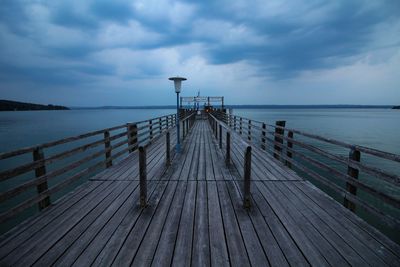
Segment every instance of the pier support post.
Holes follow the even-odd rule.
[[[249,209],[251,206],[251,199],[250,194],[251,190],[250,186],[251,176],[251,146],[248,146],[246,149],[245,153],[244,162],[244,194],[243,205],[245,209]]]
[[[170,134],[169,130],[167,130],[166,137],[166,166],[170,166],[171,159],[170,154]]]
[[[251,120],[248,120],[248,140],[251,141]]]
[[[360,162],[360,158],[361,156],[360,151],[356,150],[357,149],[352,148],[349,153],[349,160]],[[348,166],[348,172],[347,170],[348,175],[354,178],[354,179],[358,179],[359,174],[359,170]],[[356,211],[356,205],[345,197],[344,200],[344,206],[354,212]],[[346,188],[349,193],[353,195],[357,195],[357,187],[349,183],[346,183]]]
[[[149,120],[149,141],[151,142],[153,138],[153,129],[152,131],[153,127],[152,124],[152,120]]]
[[[127,130],[128,137],[128,141],[129,153],[131,153],[136,150],[137,146],[137,140],[138,142],[137,135],[138,130],[137,128],[137,124],[128,124],[128,132]]]
[[[286,160],[285,165],[289,167],[290,168],[292,168],[292,164],[290,160],[293,158],[293,154],[292,151],[287,150],[286,154],[288,159]],[[287,148],[292,149],[293,147],[293,141],[292,143],[293,137],[293,133],[294,132],[290,131],[288,133]]]
[[[140,205],[142,208],[146,207],[147,203],[147,169],[146,150],[143,146],[139,146],[139,164],[140,184]]]
[[[239,134],[242,135],[242,117],[240,117],[239,122]]]
[[[281,146],[275,144],[274,147],[275,152],[274,153],[274,157],[279,160],[280,159],[280,155],[279,155],[282,151],[283,142],[283,138],[279,137],[278,135],[284,136],[284,129],[278,128],[279,127],[285,127],[285,125],[286,121],[276,121],[276,126],[279,126],[275,128],[275,136],[274,141],[277,143],[281,144]]]
[[[104,138],[105,152],[106,164],[106,168],[108,168],[112,166],[111,152],[111,148],[110,135],[109,131],[105,131],[104,134]]]
[[[233,116],[233,126],[235,132],[236,130],[236,123],[237,119],[236,116]]]
[[[229,131],[227,131],[226,136],[226,154],[225,161],[226,165],[230,165],[231,157],[231,136]]]
[[[44,153],[42,148],[38,147],[33,151],[33,160],[35,161],[44,161]],[[41,176],[46,175],[46,168],[43,162],[43,166],[42,166],[35,168],[35,174],[36,178],[40,178]],[[45,208],[51,204],[49,195],[47,197],[40,201],[38,203],[39,210],[41,210]],[[48,189],[47,179],[41,183],[37,185],[37,193],[39,194]]]
[[[219,146],[221,150],[222,148],[222,125],[219,124]]]
[[[262,123],[262,129],[261,144],[261,148],[264,150],[266,150],[266,124],[264,123]]]

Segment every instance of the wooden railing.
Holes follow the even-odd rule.
[[[243,179],[243,207],[248,210],[251,206],[251,177],[252,149],[251,144],[244,140],[239,136],[231,131],[231,129],[222,121],[218,119],[212,113],[208,113],[208,120],[211,128],[218,142],[220,149],[225,150],[225,163],[227,166],[231,166],[232,156],[237,157],[241,157],[241,161],[244,162],[242,166],[239,165],[235,166],[237,170]],[[233,145],[237,141],[241,146]]]
[[[53,196],[57,193],[63,196],[77,180],[86,179],[101,170],[111,167],[116,161],[121,160],[140,146],[145,147],[176,124],[176,113],[143,121],[125,124],[84,134],[13,151],[0,153],[0,162],[6,169],[0,171],[0,181],[1,185],[0,202],[1,206],[0,223],[3,223],[37,204],[40,210],[45,208],[51,204]],[[182,120],[183,125],[187,124],[187,119]],[[30,154],[33,160],[28,159]]]
[[[392,172],[398,167],[384,170],[373,165],[378,161],[380,165],[388,165],[388,161],[394,164],[400,163],[400,155],[386,152],[363,146],[354,145],[309,133],[295,129],[287,128],[284,121],[277,121],[274,125],[234,115],[230,115],[222,112],[214,111],[213,116],[254,146],[268,152],[276,159],[284,163],[287,167],[292,168],[302,176],[306,178],[311,178],[323,184],[328,188],[342,197],[344,206],[354,212],[359,208],[374,216],[387,226],[396,230],[400,229],[400,221],[398,215],[400,211],[399,189],[400,175]],[[370,202],[370,197],[361,197],[360,190],[385,204],[390,206],[390,212],[382,208],[377,208],[375,203]],[[348,157],[327,151],[318,144],[322,144],[322,147],[332,146],[333,151],[348,149]],[[371,157],[368,163],[362,163],[361,158],[361,153],[366,157]],[[359,180],[361,171],[365,175]],[[378,186],[382,183],[388,186]]]
[[[139,183],[140,191],[139,204],[141,208],[147,207],[148,198],[147,195],[147,189],[148,185],[147,176],[147,167],[148,169],[146,146],[139,146]],[[187,135],[194,124],[195,119],[195,115],[196,115],[194,111],[185,112],[185,117],[180,120],[182,132],[183,132],[182,136],[183,140]],[[170,136],[170,132],[171,131],[167,130],[165,135],[166,137],[165,141],[166,141],[165,159],[166,157],[165,163],[166,167],[170,166],[171,160],[170,151],[171,153]],[[158,151],[162,153],[164,151]]]

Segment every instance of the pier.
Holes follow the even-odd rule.
[[[358,171],[366,171],[395,186],[399,184],[398,176],[360,162],[360,153],[370,153],[385,160],[400,162],[398,155],[358,146],[349,146],[345,143],[288,128],[283,121],[270,125],[230,114],[224,107],[214,108],[208,103],[210,110],[198,112],[196,107],[181,110],[181,129],[182,151],[175,154],[176,132],[176,115],[169,115],[141,122],[131,123],[37,146],[0,154],[0,160],[31,154],[34,160],[0,173],[0,181],[7,181],[23,176],[19,185],[2,189],[0,201],[5,203],[23,193],[27,194],[26,198],[11,204],[0,215],[0,223],[7,224],[27,209],[40,209],[1,236],[0,241],[0,265],[9,266],[151,266],[372,266],[400,266],[400,246],[354,213],[358,209],[367,210],[395,231],[399,229],[399,218],[387,214],[359,198],[357,190],[365,190],[395,208],[399,208],[399,200],[389,194],[374,188],[358,179]],[[296,139],[297,134],[349,148],[349,160],[329,154]],[[295,146],[304,146],[349,166],[345,174],[314,158],[296,154]],[[338,202],[298,174],[299,170],[326,184],[344,198],[343,204]],[[313,166],[327,169],[332,177],[342,178],[347,187],[342,188],[321,174],[311,171],[294,160],[298,156]],[[82,142],[86,138],[95,138],[71,148],[46,155],[46,149],[72,142]],[[53,168],[47,167],[79,153],[83,157]],[[88,181],[68,190],[73,183],[88,176]],[[94,152],[87,154],[90,148],[99,148]],[[63,194],[56,199],[55,193]]]

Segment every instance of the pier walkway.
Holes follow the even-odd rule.
[[[102,172],[36,216],[26,221],[3,236],[0,245],[0,266],[71,266],[150,266],[302,266],[400,266],[400,247],[354,214],[261,149],[252,147],[251,209],[243,208],[243,181],[239,165],[243,163],[243,156],[236,151],[242,151],[240,139],[232,138],[232,164],[226,167],[224,155],[206,120],[196,120],[183,143],[183,152],[175,155],[169,168],[165,167],[164,138],[159,138],[147,148],[148,206],[144,208],[139,207],[139,184],[138,153],[134,152],[126,159]]]

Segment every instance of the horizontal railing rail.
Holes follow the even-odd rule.
[[[154,140],[163,135],[176,125],[176,114],[173,114],[142,121],[130,123],[87,133],[13,151],[0,153],[0,163],[2,167],[0,171],[0,181],[1,185],[0,200],[1,209],[0,216],[0,223],[4,223],[37,203],[40,211],[51,204],[53,195],[57,193],[62,193],[69,186],[81,179],[90,177],[100,171],[111,167],[116,161],[120,160],[137,150],[139,146],[146,147]],[[193,117],[189,115],[181,121],[185,124]],[[31,153],[32,160],[27,162],[27,157]]]
[[[314,179],[335,192],[342,197],[344,206],[354,212],[359,207],[379,220],[387,226],[396,230],[400,229],[400,221],[398,217],[400,205],[399,193],[400,175],[393,171],[397,168],[383,169],[370,163],[374,160],[385,163],[390,162],[394,164],[400,162],[400,155],[395,154],[359,145],[355,145],[329,138],[286,127],[286,121],[277,121],[275,125],[247,118],[218,111],[213,111],[212,115],[215,119],[219,120],[253,146],[264,150],[276,160],[280,161],[288,167],[293,169],[301,176]],[[338,147],[343,150],[348,149],[349,156],[339,155],[329,151],[328,146]],[[383,208],[376,206],[376,201],[371,201],[369,197],[362,196],[358,190],[369,195],[385,204]],[[375,158],[365,162],[361,162],[361,154]],[[377,183],[385,183],[389,186],[378,186]],[[360,173],[364,174],[360,180]]]

